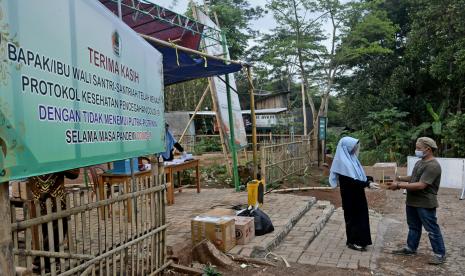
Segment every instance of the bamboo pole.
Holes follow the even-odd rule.
[[[250,98],[251,120],[252,118],[252,133],[253,155],[253,164],[254,168],[253,173],[254,179],[257,179],[258,170],[257,151],[257,143],[256,122],[255,106],[254,97],[254,88],[252,80],[251,68],[247,66],[247,75],[249,88]]]
[[[165,47],[169,47],[188,53],[198,55],[204,57],[221,61],[226,63],[230,63],[237,64],[243,66],[250,66],[246,63],[241,61],[237,61],[208,54],[195,50],[181,46],[168,42],[143,34],[139,34],[140,36],[149,41],[154,43]]]
[[[9,186],[8,182],[0,183],[0,210],[2,210],[0,213],[0,221],[5,222],[0,224],[0,252],[2,252],[0,255],[0,271],[5,275],[14,275],[15,271],[12,251],[13,247],[13,242],[11,232],[11,224],[7,222],[11,222],[11,218],[9,192]]]
[[[46,257],[63,258],[67,259],[86,260],[91,260],[96,257],[94,255],[84,254],[77,254],[64,252],[44,251],[33,250],[23,249],[15,249],[17,248],[13,249],[13,253],[16,255],[25,256],[33,256]]]
[[[299,191],[316,190],[334,190],[333,188],[329,187],[301,187],[299,188],[290,188],[274,190],[270,191],[272,193],[284,192]]]
[[[220,139],[222,147],[223,155],[226,162],[226,166],[228,171],[229,176],[232,177],[232,170],[231,161],[229,158],[226,145],[224,140],[225,136],[224,135],[223,128],[219,125],[218,127],[219,131]],[[209,78],[208,80],[210,88],[213,106],[216,116],[216,123],[221,125],[221,118],[219,110],[217,104],[216,99],[217,101],[216,96],[214,92],[215,91],[213,87],[213,82],[212,78]]]
[[[197,105],[192,116],[189,120],[185,128],[182,133],[181,137],[180,137],[178,141],[180,144],[191,123],[195,117],[201,106],[205,98],[208,93],[210,87],[208,85],[201,97],[198,104]]]

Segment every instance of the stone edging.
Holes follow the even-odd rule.
[[[274,236],[273,240],[261,246],[255,246],[251,254],[251,257],[264,257],[267,253],[271,251],[279,245],[296,224],[312,207],[317,201],[315,197],[311,197],[310,199],[304,207],[300,209],[298,213],[293,217],[290,220],[285,226],[279,233],[274,233],[273,232]]]

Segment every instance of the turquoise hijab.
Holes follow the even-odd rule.
[[[354,152],[354,148],[359,144],[359,140],[351,137],[343,137],[339,142],[337,147],[335,156],[331,167],[329,179],[330,184],[333,188],[337,187],[338,183],[338,176],[342,175],[358,180],[363,181],[367,181],[367,178],[363,168],[358,158]]]

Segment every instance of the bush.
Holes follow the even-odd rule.
[[[206,152],[215,152],[222,151],[222,147],[219,138],[215,137],[204,137],[195,145],[194,150],[194,154],[196,155],[200,155]]]
[[[449,157],[465,157],[465,114],[460,114],[458,115],[453,115],[449,117],[446,123],[446,126],[444,130],[444,143],[446,148],[444,151],[445,155]]]

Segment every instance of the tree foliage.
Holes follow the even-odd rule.
[[[229,49],[230,57],[235,60],[242,58],[248,45],[248,40],[258,33],[251,28],[251,21],[260,17],[264,13],[263,9],[259,6],[255,7],[251,5],[252,1],[242,0],[210,0],[210,17],[215,18],[215,13],[221,28],[225,32]]]

